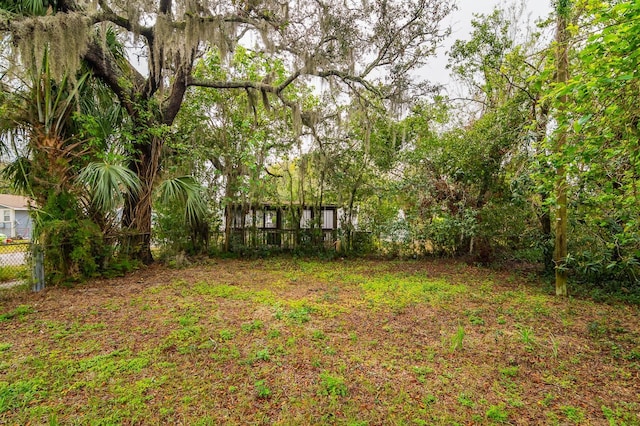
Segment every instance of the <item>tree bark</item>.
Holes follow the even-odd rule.
[[[536,213],[541,229],[543,241],[543,259],[545,271],[550,273],[554,268],[554,251],[551,246],[553,239],[552,232],[551,207],[544,205],[544,200],[548,200],[550,195],[545,189],[539,192],[541,202],[540,211]],[[538,118],[536,112],[535,103],[533,116],[536,121],[536,135],[538,146],[542,146],[545,138],[546,138],[550,106],[548,102],[544,102],[541,106]]]
[[[159,170],[160,152],[162,148],[162,140],[156,136],[152,136],[150,141],[145,141],[144,135],[141,140],[133,144],[133,157],[129,164],[129,168],[139,177],[141,186],[140,192],[136,194],[130,194],[125,201],[122,220],[122,224],[125,231],[124,241],[129,251],[129,256],[146,264],[153,263],[153,257],[151,251],[152,203],[153,190]]]
[[[567,271],[564,266],[568,252],[567,239],[567,182],[566,169],[562,163],[557,167],[555,187],[557,207],[556,214],[554,262],[555,266],[555,278],[556,296],[567,296]],[[568,81],[568,41],[569,35],[567,29],[568,17],[571,6],[570,0],[559,0],[557,4],[557,31],[556,35],[557,47],[557,84],[562,85]],[[561,156],[567,141],[566,131],[563,127],[567,118],[563,117],[567,101],[567,95],[562,95],[559,99],[560,128],[555,148],[556,155]]]
[[[224,252],[231,252],[231,243],[233,231],[232,223],[234,219],[235,211],[236,207],[233,202],[235,191],[237,178],[228,158],[225,164],[225,171],[227,179],[224,198],[226,206],[225,211],[225,227],[224,248]],[[242,230],[244,236],[244,227]]]

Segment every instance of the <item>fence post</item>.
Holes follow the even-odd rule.
[[[32,274],[33,286],[32,288],[34,292],[37,292],[43,290],[45,286],[44,259],[44,252],[43,248],[39,245],[34,245],[32,249],[33,251],[33,267]]]

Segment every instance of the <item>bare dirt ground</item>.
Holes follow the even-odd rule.
[[[391,424],[640,424],[640,327],[637,306],[558,298],[546,293],[539,284],[513,272],[497,272],[448,261],[306,261],[280,258],[256,261],[222,260],[178,270],[155,265],[122,278],[92,281],[72,288],[51,288],[37,294],[18,288],[0,290],[0,423],[13,424]]]

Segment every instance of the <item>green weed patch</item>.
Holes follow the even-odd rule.
[[[418,275],[403,276],[402,274],[384,274],[379,276],[371,277],[360,276],[360,278],[353,276],[349,279],[359,281],[364,293],[364,298],[372,308],[382,307],[401,308],[420,303],[432,303],[436,304],[440,301],[449,300],[455,296],[464,293],[468,288],[463,285],[454,285],[444,280],[438,279],[432,279]]]
[[[33,312],[33,308],[27,305],[21,305],[10,311],[5,313],[0,314],[0,322],[7,321],[14,319],[20,319],[24,317]]]
[[[225,284],[212,283],[204,282],[200,282],[195,285],[193,290],[198,294],[209,296],[215,298],[221,298],[226,299],[251,301],[267,305],[271,305],[275,303],[276,299],[273,293],[267,290],[249,290],[236,286]]]

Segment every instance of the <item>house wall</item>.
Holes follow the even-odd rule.
[[[20,236],[26,239],[31,239],[32,233],[33,223],[28,211],[15,211],[15,216],[13,233],[12,237]]]
[[[0,232],[10,238],[14,237],[13,236],[13,225],[15,218],[14,210],[4,206],[0,206]]]

